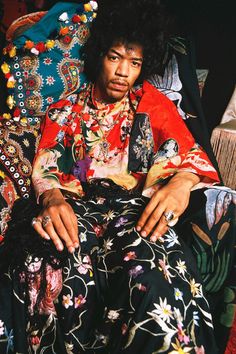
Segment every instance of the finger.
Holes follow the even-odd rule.
[[[165,208],[166,207],[161,204],[160,203],[150,216],[149,218],[143,227],[141,231],[141,236],[146,237],[149,235],[159,222]],[[159,237],[162,235],[160,234],[157,236]]]
[[[43,229],[42,224],[42,219],[39,217],[35,218],[33,218],[32,222],[32,226],[37,233],[43,238],[47,240],[50,240],[50,238],[46,231]]]
[[[168,231],[169,227],[173,227],[177,223],[179,218],[176,215],[172,220],[167,222],[166,219],[165,213],[164,213],[161,218],[160,221],[157,226],[154,230],[150,239],[150,240],[154,242],[159,238],[162,236]]]
[[[159,202],[158,197],[151,199],[148,204],[145,208],[142,214],[137,223],[136,228],[138,232],[142,230],[144,226],[147,222],[150,216],[158,206]],[[142,236],[145,237],[145,236],[146,235]],[[144,229],[143,231],[145,231]],[[144,232],[143,233],[144,235]]]
[[[157,242],[155,241],[159,240],[163,242],[162,236],[168,231],[169,227],[166,225],[164,226],[162,226],[164,227],[160,229],[158,228],[154,229],[153,233],[150,238],[150,240],[153,242]]]
[[[162,215],[159,221],[154,229],[152,234],[150,238],[151,241],[154,242],[155,242],[167,232],[169,227],[164,216],[165,215]]]
[[[62,250],[64,248],[63,244],[61,240],[63,240],[69,252],[73,253],[75,249],[73,245],[73,243],[70,236],[67,231],[67,230],[64,225],[63,221],[60,216],[61,215],[56,215],[44,228],[48,234],[49,234],[51,239],[52,239],[58,250]]]
[[[69,236],[72,243],[73,247],[77,248],[79,246],[78,229],[77,218],[72,209],[68,217],[63,215],[60,215],[65,228],[67,233]]]
[[[54,244],[58,251],[62,251],[64,248],[63,244],[58,233],[56,231],[54,227],[54,221],[53,223],[51,216],[50,218],[50,213],[47,213],[45,216],[43,213],[39,216],[42,218],[42,222],[41,226],[44,231],[50,238]]]

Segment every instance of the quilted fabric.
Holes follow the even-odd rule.
[[[95,15],[90,3],[86,4],[68,3],[58,3],[49,11],[36,23],[32,27],[21,34],[11,43],[4,49],[5,57],[5,62],[2,67],[5,75],[8,80],[7,83],[9,94],[7,101],[8,106],[13,112],[13,117],[27,117],[29,123],[34,124],[39,121],[39,117],[43,115],[50,104],[73,93],[78,91],[85,81],[85,77],[83,73],[83,62],[79,51],[89,36],[89,27]]]

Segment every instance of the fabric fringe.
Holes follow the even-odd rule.
[[[212,135],[211,139],[211,143],[218,163],[219,168],[223,181],[226,186],[236,190],[236,132],[226,131],[220,128],[215,128]]]

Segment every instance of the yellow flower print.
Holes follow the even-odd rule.
[[[190,353],[193,348],[191,347],[182,347],[179,341],[177,340],[179,339],[176,339],[176,343],[171,343],[173,347],[175,350],[172,351],[168,354],[181,354]]]

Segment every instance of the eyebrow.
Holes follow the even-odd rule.
[[[109,49],[108,53],[111,52],[119,56],[119,57],[123,57],[123,55],[114,49],[112,48],[110,49]],[[138,61],[143,62],[143,58],[137,57],[133,57],[129,59],[134,60]]]

